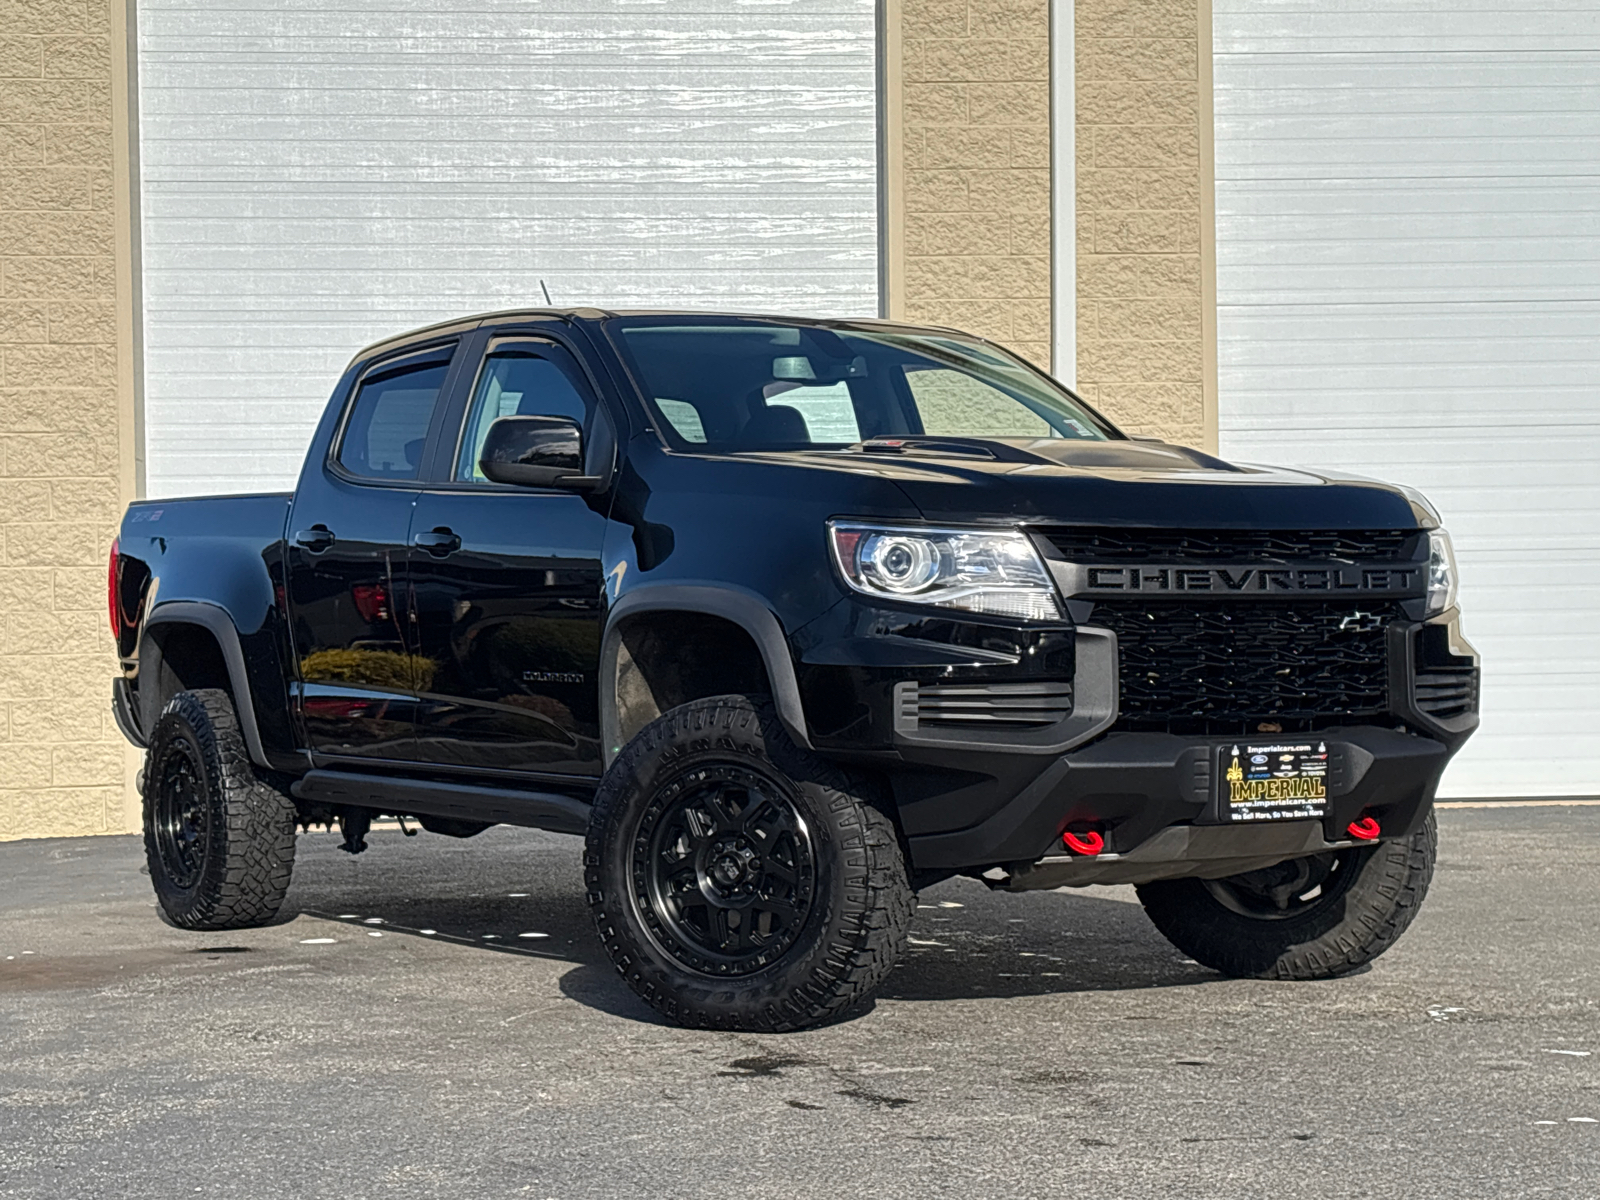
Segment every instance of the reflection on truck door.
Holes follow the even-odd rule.
[[[567,416],[590,430],[602,415],[579,368],[567,352],[551,342],[518,337],[491,343],[472,390],[450,479],[433,482],[418,498],[410,559],[416,611],[417,650],[427,675],[418,712],[418,754],[428,762],[541,774],[595,776],[601,772],[597,677],[602,618],[600,555],[605,523],[582,494],[490,484],[477,468],[478,450],[494,419],[515,415]]]
[[[305,471],[291,512],[288,533],[288,599],[298,679],[299,706],[309,748],[322,754],[400,760],[413,758],[415,694],[421,683],[410,637],[405,575],[408,535],[422,457],[433,412],[452,357],[447,348],[381,364],[363,378],[350,405],[332,459],[320,469]]]

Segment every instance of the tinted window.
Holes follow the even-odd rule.
[[[838,443],[851,444],[861,440],[859,425],[848,386],[842,383],[820,386],[804,386],[789,384],[772,384],[765,389],[767,407],[782,406],[797,411],[804,422],[807,438],[811,443]]]
[[[665,397],[660,397],[655,400],[658,407],[678,435],[687,442],[701,444],[707,442],[705,432],[697,410],[691,404]]]
[[[720,451],[842,449],[876,437],[955,436],[995,439],[1057,438],[1102,440],[1118,434],[1065,389],[999,348],[957,336],[886,329],[792,326],[754,320],[695,323],[626,317],[610,324],[670,443],[682,448],[704,447]]]
[[[456,471],[457,480],[486,481],[478,466],[482,446],[494,421],[504,416],[529,415],[568,417],[587,429],[590,406],[570,373],[571,367],[564,353],[555,347],[516,346],[495,350],[485,360],[470,407]]]
[[[907,367],[905,377],[922,419],[923,432],[931,435],[1049,437],[1052,431],[1044,419],[1009,396],[972,376],[952,369],[932,367]]]
[[[448,363],[437,362],[398,368],[371,376],[363,383],[352,408],[337,458],[342,467],[353,474],[374,479],[408,480],[417,478],[434,406],[448,370]]]

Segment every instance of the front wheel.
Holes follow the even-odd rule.
[[[1287,980],[1327,979],[1351,972],[1386,951],[1412,922],[1429,887],[1436,857],[1437,828],[1431,811],[1422,826],[1408,838],[1287,861],[1267,868],[1217,880],[1178,879],[1140,885],[1136,891],[1151,920],[1167,939],[1197,962],[1232,976]]]
[[[149,871],[161,909],[173,924],[189,930],[239,929],[265,924],[277,914],[290,883],[295,849],[295,812],[292,800],[257,778],[248,758],[231,698],[219,689],[180,692],[168,704],[152,731],[143,782],[144,837]]]
[[[769,704],[725,695],[675,708],[639,733],[608,771],[596,799],[587,837],[585,871],[590,903],[607,953],[631,987],[669,1020],[688,1026],[758,1031],[796,1030],[839,1018],[863,1006],[892,969],[904,942],[915,906],[893,821],[876,805],[864,783],[792,743]]]

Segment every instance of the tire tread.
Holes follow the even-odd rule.
[[[1167,939],[1194,960],[1229,975],[1284,981],[1324,980],[1353,972],[1389,950],[1415,919],[1432,879],[1437,853],[1437,823],[1431,811],[1420,828],[1407,837],[1380,843],[1360,865],[1361,875],[1343,895],[1339,917],[1301,923],[1249,920],[1226,910],[1194,879],[1141,885],[1137,891],[1148,916]]]
[[[735,695],[701,700],[671,711],[642,730],[623,750],[602,781],[594,806],[585,853],[585,883],[601,940],[614,965],[633,990],[670,1020],[686,1026],[783,1032],[825,1024],[844,1018],[866,1005],[897,963],[916,909],[895,823],[861,780],[791,742],[769,703]],[[731,748],[737,733],[744,748],[759,740],[773,769],[813,785],[846,834],[839,847],[844,872],[843,909],[833,931],[833,941],[807,980],[780,996],[728,978],[719,1005],[696,1004],[639,953],[621,914],[614,914],[602,880],[603,845],[608,828],[629,800],[630,787],[642,768],[675,743],[690,734],[705,735]]]
[[[150,762],[155,763],[162,740],[174,735],[170,722],[184,722],[193,734],[206,767],[213,822],[221,819],[220,838],[212,836],[211,848],[221,847],[221,859],[214,862],[209,849],[199,883],[188,896],[165,894],[158,886],[157,895],[168,918],[181,928],[211,931],[248,928],[271,922],[281,908],[292,877],[295,849],[295,812],[292,799],[258,778],[248,755],[231,698],[221,688],[179,692],[167,705],[152,734]],[[151,817],[151,770],[143,773],[146,851],[153,879],[160,870]]]

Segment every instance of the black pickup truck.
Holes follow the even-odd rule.
[[[879,322],[582,310],[497,313],[428,328],[362,350],[334,390],[293,493],[142,502],[128,510],[110,560],[109,605],[123,671],[112,689],[120,729],[148,753],[142,783],[148,866],[164,915],[183,929],[230,929],[271,920],[288,889],[298,827],[337,822],[354,853],[378,813],[461,838],[500,822],[585,835],[585,883],[602,942],[628,984],[673,1021],[773,1031],[812,1025],[859,1009],[894,966],[921,887],[960,874],[1008,891],[1131,882],[1159,931],[1194,959],[1233,975],[1309,979],[1349,972],[1388,948],[1414,916],[1434,869],[1433,792],[1448,760],[1477,724],[1478,660],[1459,630],[1452,551],[1434,510],[1415,492],[1362,479],[1233,464],[1194,450],[1125,436],[1071,392],[994,344],[953,331]]]

